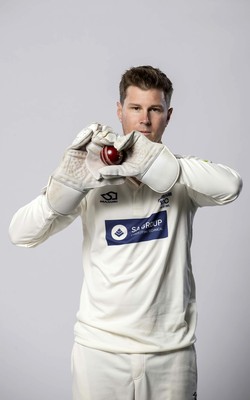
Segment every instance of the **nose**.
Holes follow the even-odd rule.
[[[148,126],[149,125],[151,124],[149,112],[146,110],[144,111],[142,111],[140,123]]]

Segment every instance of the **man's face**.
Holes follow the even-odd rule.
[[[127,134],[134,130],[138,131],[145,135],[150,140],[154,142],[160,142],[164,131],[169,121],[172,112],[172,108],[168,108],[168,105],[165,100],[163,91],[159,89],[153,89],[143,90],[135,86],[129,86],[127,90],[126,97],[123,104],[117,102],[117,113],[120,120],[121,121],[124,134]]]

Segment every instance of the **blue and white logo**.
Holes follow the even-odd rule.
[[[113,220],[105,220],[106,235],[107,245],[117,245],[133,243],[160,239],[168,237],[167,215],[167,211],[160,211],[149,216],[145,218],[129,219]]]
[[[114,240],[120,241],[123,240],[127,237],[128,233],[126,226],[124,225],[119,224],[114,226],[111,231],[111,236],[113,239]]]

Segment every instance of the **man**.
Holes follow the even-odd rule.
[[[38,245],[57,232],[65,228],[79,216],[82,220],[84,237],[83,254],[84,279],[75,331],[75,342],[72,355],[73,385],[73,400],[104,400],[108,399],[127,400],[194,400],[197,395],[197,381],[195,347],[196,307],[195,290],[190,253],[193,217],[199,207],[226,204],[236,199],[241,189],[241,179],[235,171],[223,165],[218,165],[193,157],[175,157],[160,140],[172,114],[170,102],[173,89],[171,82],[163,72],[150,66],[133,67],[125,72],[120,83],[120,100],[117,104],[117,113],[122,125],[124,136],[116,135],[109,127],[98,124],[92,124],[81,132],[66,151],[61,164],[52,175],[44,193],[18,211],[14,216],[10,226],[10,235],[12,242],[20,246],[30,247]],[[105,166],[100,159],[100,153],[104,145],[113,145],[120,151],[125,151],[125,161],[120,165]]]

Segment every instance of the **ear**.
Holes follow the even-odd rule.
[[[167,123],[168,124],[172,114],[173,110],[173,108],[169,108],[167,114],[166,125],[167,127]]]
[[[117,102],[117,115],[120,121],[122,120],[122,104],[119,102]]]

